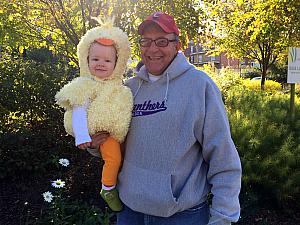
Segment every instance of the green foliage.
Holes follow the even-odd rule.
[[[44,63],[54,61],[54,57],[52,52],[48,49],[44,47],[45,48],[34,49],[30,49],[26,50],[23,54],[24,58],[30,59],[35,61],[37,62]]]
[[[289,105],[288,96],[280,93],[274,93],[270,95],[265,92],[257,92],[240,86],[240,87],[230,89],[226,100],[229,118],[230,120],[233,138],[237,147],[242,161],[243,171],[243,181],[245,186],[253,186],[260,187],[259,191],[264,193],[268,196],[272,196],[276,198],[278,202],[282,204],[285,200],[291,197],[299,197],[300,191],[299,186],[300,164],[300,141],[299,134],[300,128],[299,124],[293,127],[289,125],[287,116]],[[299,99],[297,99],[295,108],[299,110]],[[296,118],[300,118],[300,112],[296,109]]]
[[[204,67],[198,69],[202,69],[205,72],[212,78],[219,88],[225,98],[226,98],[227,92],[230,89],[236,86],[238,86],[242,84],[243,80],[240,76],[241,75],[230,68],[222,68],[221,70],[217,70],[215,67],[208,64],[206,65],[204,65]]]
[[[111,218],[114,214],[110,213],[107,209],[103,211],[98,207],[88,204],[81,199],[72,199],[72,193],[70,193],[70,187],[72,183],[72,178],[68,176],[67,171],[73,166],[68,159],[63,159],[57,160],[53,163],[57,165],[59,170],[55,174],[61,178],[51,182],[51,186],[48,191],[43,193],[44,201],[46,208],[45,212],[41,215],[41,219],[35,224],[73,224],[92,225],[96,224],[109,225],[111,220]]]
[[[0,80],[0,141],[1,145],[0,150],[0,178],[7,178],[16,179],[25,178],[30,174],[37,176],[41,176],[51,167],[51,163],[57,152],[55,150],[58,146],[62,147],[67,145],[67,138],[63,143],[60,137],[65,136],[63,124],[63,112],[55,105],[54,96],[57,91],[70,77],[72,70],[65,67],[63,62],[57,60],[52,62],[42,63],[31,60],[5,58],[1,58],[0,65],[0,71],[1,75]]]
[[[268,92],[281,91],[282,89],[281,84],[275,81],[271,80],[266,80],[265,83],[265,91]],[[246,79],[244,80],[243,81],[243,85],[250,89],[259,91],[261,88],[260,84],[260,80],[254,80]]]
[[[31,131],[26,130],[22,129],[22,130],[15,133],[6,132],[6,133],[0,135],[0,179],[11,179],[12,182],[19,181],[17,182],[23,181],[30,182],[27,177],[36,177],[34,178],[42,177],[48,171],[53,168],[53,160],[56,160],[58,152],[54,150],[60,145],[62,145],[62,143],[55,144],[56,140],[50,132],[49,134],[40,132],[34,133]]]
[[[205,66],[204,69],[214,80],[219,86],[224,98],[230,122],[232,135],[242,161],[243,173],[243,201],[244,207],[249,207],[250,202],[256,205],[259,201],[262,205],[265,199],[276,199],[277,204],[284,204],[285,200],[292,198],[297,199],[300,197],[299,179],[300,179],[300,140],[299,136],[300,128],[300,123],[290,124],[288,119],[289,107],[289,94],[285,94],[281,92],[281,85],[274,81],[266,80],[266,91],[262,92],[259,89],[259,81],[251,81],[248,79],[242,80],[238,74],[229,69],[225,69],[218,73],[213,67]],[[295,122],[300,119],[300,100],[297,96],[295,100],[296,116]]]
[[[219,74],[215,77],[215,81],[219,87],[224,96],[225,94],[226,96],[227,90],[228,92],[230,88],[241,85],[242,83],[242,79],[240,76],[240,74],[234,71],[230,68],[222,68],[219,72]]]
[[[75,200],[71,201],[66,199],[60,199],[55,202],[44,217],[36,223],[41,225],[48,224],[52,224],[67,225],[71,224],[82,225],[93,225],[97,224],[102,225],[111,225],[110,221],[113,214],[106,211],[103,212],[99,207],[91,206],[84,202]]]
[[[267,72],[270,67],[275,61],[280,60],[286,61],[287,55],[287,47],[299,45],[300,30],[299,19],[300,2],[297,0],[288,1],[276,0],[263,0],[241,1],[230,0],[226,1],[218,0],[219,1],[205,0],[208,17],[208,27],[202,35],[206,38],[209,46],[214,48],[218,52],[225,52],[230,56],[236,58],[248,58],[257,61],[261,66],[262,78],[261,85],[264,90],[264,83]]]
[[[199,67],[198,69],[202,70],[210,76],[212,77],[210,78],[213,78],[217,76],[218,72],[218,71],[213,65],[209,64],[204,64],[203,67]]]
[[[242,76],[244,79],[247,78],[252,79],[250,78],[257,77],[261,77],[261,71],[260,73],[259,69],[255,68],[250,68],[252,69],[247,69],[242,75]]]
[[[61,112],[55,104],[54,99],[54,95],[59,89],[70,77],[72,70],[66,67],[64,62],[54,61],[46,63],[42,63],[31,60],[16,59],[6,58],[2,58],[0,62],[0,73],[1,71],[0,84],[1,88],[0,93],[0,106],[1,110],[0,119],[1,122],[0,131],[6,130],[15,131],[23,127],[35,129],[42,129],[42,127],[38,128],[38,124],[46,128],[52,127],[51,130],[57,128],[59,132],[63,131],[61,126],[57,127],[57,123],[54,121],[62,119]]]
[[[11,53],[13,50],[17,50],[21,53],[26,49],[30,47],[37,48],[45,47],[56,53],[62,54],[70,59],[71,65],[77,65],[76,47],[82,35],[89,29],[97,25],[91,17],[115,15],[115,24],[127,32],[132,43],[132,51],[135,57],[139,55],[137,27],[145,17],[156,11],[163,11],[172,14],[177,22],[181,32],[181,39],[183,46],[187,46],[187,40],[196,37],[199,26],[199,17],[203,14],[197,5],[198,1],[182,0],[160,0],[138,1],[118,0],[104,1],[94,0],[44,1],[40,0],[34,1],[17,0],[13,1],[7,0],[0,1],[0,45]]]
[[[280,83],[286,83],[287,81],[287,72],[288,74],[287,68],[287,64],[285,61],[284,63],[276,62],[270,68],[270,72],[269,70],[268,76],[269,78]]]

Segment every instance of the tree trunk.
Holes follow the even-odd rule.
[[[267,71],[267,67],[266,63],[263,63],[261,66],[262,77],[261,78],[261,90],[264,91],[265,89],[265,83]]]

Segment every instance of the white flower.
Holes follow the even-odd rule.
[[[48,191],[46,192],[44,192],[43,195],[45,201],[50,203],[52,201],[53,197],[52,193]]]
[[[60,180],[62,179],[57,179],[56,181],[52,181],[52,186],[56,188],[61,188],[65,186],[65,181]]]
[[[60,159],[59,160],[59,164],[61,164],[61,165],[66,167],[70,164],[68,159],[64,159],[62,158]]]

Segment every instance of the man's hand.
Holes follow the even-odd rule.
[[[90,147],[92,142],[87,142],[80,144],[77,146],[78,148],[83,150],[89,148]]]
[[[109,136],[109,133],[105,131],[100,131],[102,132],[99,132],[91,136],[92,140],[91,145],[89,146],[90,148],[99,149],[99,146],[105,142]]]

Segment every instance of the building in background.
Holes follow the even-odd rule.
[[[211,49],[206,49],[205,47],[198,43],[194,44],[191,40],[188,45],[188,47],[184,52],[185,56],[189,59],[189,62],[194,65],[197,66],[201,67],[205,64],[209,64],[214,65],[215,68],[220,69],[226,67],[230,67],[234,69],[239,69],[247,67],[250,68],[255,66],[256,64],[252,61],[246,58],[242,61],[238,59],[228,58],[225,53],[220,53],[219,55],[213,56],[209,55],[208,52]]]

